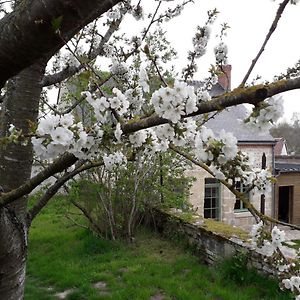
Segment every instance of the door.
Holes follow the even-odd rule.
[[[278,211],[278,220],[288,223],[292,223],[292,212],[291,214],[293,195],[293,186],[280,186],[279,188],[279,192]]]

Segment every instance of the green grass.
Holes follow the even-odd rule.
[[[295,243],[294,247],[295,245],[295,249],[299,249],[300,247],[300,240],[293,240],[291,241]]]
[[[283,243],[284,245],[290,248],[292,248],[296,250],[299,250],[300,248],[300,240],[292,240],[290,241],[294,243],[294,245],[286,244],[288,243]]]
[[[84,229],[74,226],[63,217],[64,211],[64,206],[60,205],[58,199],[45,210],[33,223],[30,234],[26,292],[25,293],[25,300],[50,300],[57,299],[54,294],[72,288],[73,292],[65,299],[72,300],[98,300],[102,299],[125,300],[148,300],[151,296],[161,294],[168,300],[259,300],[292,299],[288,296],[280,292],[277,283],[258,276],[254,274],[245,277],[246,271],[230,267],[234,264],[223,265],[217,268],[209,268],[201,264],[198,259],[178,244],[163,239],[159,236],[146,230],[139,232],[133,244],[101,240]],[[100,281],[108,287],[102,291],[93,288],[93,284]],[[243,280],[239,280],[239,276],[231,276],[239,272],[243,275]]]

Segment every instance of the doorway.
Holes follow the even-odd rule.
[[[279,189],[279,193],[278,212],[278,220],[288,223],[292,223],[292,217],[291,213],[293,194],[293,186],[280,186]]]

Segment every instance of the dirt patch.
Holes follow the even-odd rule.
[[[163,294],[159,293],[155,295],[150,297],[149,300],[164,300],[165,298],[165,296]]]
[[[60,299],[66,299],[68,295],[69,295],[75,290],[73,289],[69,289],[67,290],[66,290],[60,293],[56,293],[55,296]]]
[[[110,294],[109,290],[107,286],[107,283],[103,281],[98,281],[100,282],[97,282],[93,284],[93,288],[97,289],[101,295],[108,295]]]
[[[94,283],[93,286],[95,289],[102,290],[107,290],[107,283],[102,281],[101,281]]]
[[[125,267],[123,268],[121,268],[117,270],[121,273],[125,273],[129,272],[129,269]]]

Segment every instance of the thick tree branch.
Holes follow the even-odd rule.
[[[285,8],[289,2],[291,0],[284,0],[279,6],[274,20],[272,23],[268,33],[258,53],[254,59],[253,59],[249,69],[247,72],[240,85],[240,87],[243,87],[248,79],[252,71],[261,55],[265,49],[265,47],[267,44],[271,36],[274,32],[276,29],[280,18]]]
[[[99,237],[103,238],[102,234],[101,236],[101,231],[102,231],[100,227],[96,221],[94,219],[89,212],[85,207],[81,205],[77,202],[73,200],[71,200],[71,202],[74,206],[78,208],[87,219],[94,228],[96,231],[96,233]],[[80,224],[75,224],[78,225]]]
[[[65,173],[62,177],[58,178],[54,184],[49,188],[47,190],[45,193],[32,208],[28,211],[27,215],[27,219],[28,225],[29,227],[32,221],[43,208],[65,183],[69,180],[73,178],[80,173],[89,169],[96,167],[98,167],[103,164],[102,160],[101,162],[89,163],[85,165],[81,165],[85,162],[82,162],[77,168],[70,172]]]
[[[48,75],[45,76],[41,83],[43,87],[52,85],[58,83],[59,83],[68,78],[74,75],[80,71],[85,68],[85,64],[81,64],[78,66],[67,66],[66,68],[59,72],[54,74]],[[103,54],[103,48],[104,46],[108,41],[111,37],[114,32],[118,29],[121,22],[123,18],[121,18],[116,21],[112,23],[111,24],[106,33],[101,40],[101,41],[97,48],[93,50],[88,58],[89,62],[93,60],[99,55]]]
[[[281,80],[273,83],[262,85],[258,85],[246,88],[237,88],[230,92],[221,95],[214,98],[210,101],[205,102],[201,102],[198,106],[198,110],[191,114],[181,117],[185,118],[199,115],[215,111],[219,111],[225,108],[237,105],[246,103],[254,105],[270,97],[283,92],[288,91],[295,89],[300,89],[300,77],[295,79]],[[131,120],[121,126],[124,134],[132,133],[140,130],[152,127],[163,124],[169,123],[169,120],[162,118],[155,114],[154,115],[141,119],[135,121]]]
[[[63,155],[42,171],[28,181],[23,184],[19,187],[9,192],[5,193],[1,193],[0,198],[0,208],[16,200],[22,196],[28,194],[35,188],[45,180],[55,174],[63,171],[74,164],[78,159],[74,155],[69,153],[66,153]]]
[[[48,59],[61,48],[64,44],[57,32],[67,41],[71,39],[79,30],[99,16],[107,11],[122,0],[42,0],[34,0],[30,1],[22,1],[13,12],[7,15],[0,20],[0,88],[2,88],[7,80],[18,73],[23,69],[31,65],[38,60],[42,58]]]

